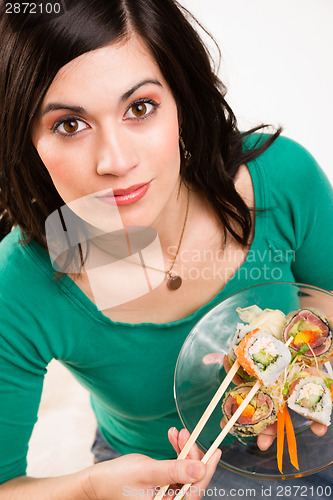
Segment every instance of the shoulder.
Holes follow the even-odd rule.
[[[63,342],[60,336],[66,329],[58,328],[60,324],[64,326],[73,320],[64,306],[68,306],[67,296],[54,281],[54,276],[47,252],[34,241],[23,245],[20,243],[21,235],[20,229],[16,228],[0,242],[0,306],[1,310],[0,327],[0,352],[6,352],[8,359],[12,356],[17,356],[17,360],[25,357],[30,362],[26,365],[28,372],[33,365],[43,371],[46,364],[54,357],[62,355]],[[45,252],[45,263],[43,258]]]
[[[265,186],[267,193],[289,199],[291,195],[294,200],[306,196],[309,192],[313,194],[320,191],[324,191],[329,197],[332,187],[326,175],[315,159],[307,149],[297,142],[284,136],[279,136],[268,149],[254,160],[248,163],[252,179],[256,179],[260,175],[260,180]],[[260,142],[268,135],[259,138]]]
[[[0,268],[1,278],[4,278],[7,273],[21,264],[22,260],[25,260],[26,253],[25,248],[20,242],[21,236],[21,232],[18,226],[14,228],[0,243]]]
[[[312,155],[300,144],[285,137],[279,137],[266,151],[248,164],[254,186],[256,202],[256,208],[263,212],[265,220],[267,235],[271,241],[285,241],[294,249],[301,248],[315,226],[322,232],[333,226],[333,191],[331,183]]]
[[[21,238],[21,230],[17,227],[3,239],[0,244],[0,296],[2,304],[11,300],[27,302],[32,295],[33,290],[37,288],[36,284],[38,283],[40,289],[44,284],[52,281],[52,277],[47,275],[45,271],[47,268],[47,260],[43,266],[43,260],[39,260],[37,256],[35,258],[32,249],[33,245],[39,246],[33,242],[24,245],[20,242]]]
[[[235,188],[238,193],[242,198],[246,204],[249,208],[254,207],[255,201],[252,179],[249,170],[245,164],[244,164],[239,167],[237,174],[235,178]]]
[[[12,231],[1,241],[0,246],[0,281],[2,285],[10,276],[12,271],[14,271],[21,263],[23,254],[23,250],[19,242],[20,236],[20,231],[18,227],[17,227]]]
[[[322,171],[315,159],[307,149],[296,141],[284,136],[279,136],[267,150],[259,156],[254,162],[268,174],[281,180],[283,174],[288,175],[288,177],[302,177],[305,182],[305,175]],[[253,134],[258,137],[251,137],[249,142],[253,144],[253,142],[259,141],[258,145],[268,138],[267,134],[260,135]]]

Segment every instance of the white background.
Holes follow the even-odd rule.
[[[332,138],[333,126],[333,28],[333,0],[181,0],[181,4],[187,7],[212,34],[219,44],[222,54],[221,66],[219,75],[228,88],[227,99],[238,119],[240,129],[244,130],[261,123],[267,123],[284,126],[283,134],[299,142],[310,151],[333,182]]]

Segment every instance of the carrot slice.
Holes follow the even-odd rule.
[[[255,408],[251,405],[250,404],[246,406],[241,415],[242,417],[246,417],[253,416],[255,413]]]
[[[278,468],[281,474],[283,473],[282,468],[283,451],[284,447],[284,436],[285,414],[285,406],[284,406],[279,409],[279,410],[277,418],[277,460]]]
[[[290,415],[286,406],[284,411],[285,413],[285,423],[287,439],[290,461],[294,467],[298,469],[299,470],[298,460],[297,449],[296,439]]]
[[[293,342],[295,345],[304,343],[305,344],[312,343],[318,334],[316,335],[317,332],[313,332],[309,330],[303,330],[305,331],[298,332]]]

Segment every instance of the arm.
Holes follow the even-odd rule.
[[[20,476],[10,480],[0,485],[0,498],[6,498],[6,500],[27,500],[31,499],[38,500],[43,500],[47,498],[50,500],[90,500],[90,498],[86,484],[86,471],[84,470],[74,474],[53,478],[33,478],[24,476]]]
[[[0,410],[0,486],[0,497],[9,500],[75,500],[104,500],[122,499],[126,496],[131,496],[130,491],[155,490],[160,485],[201,481],[201,488],[207,486],[217,466],[219,456],[212,457],[211,463],[206,465],[197,462],[198,456],[190,456],[194,460],[178,461],[174,460],[158,461],[142,455],[127,455],[118,459],[97,464],[76,473],[52,478],[34,478],[25,476],[25,457],[28,443],[37,412],[43,380],[43,368],[32,367],[29,359],[30,372],[27,367],[18,369],[17,356],[10,363],[8,355],[6,363],[4,354],[10,348],[3,342],[0,354],[0,391],[2,404]],[[10,364],[16,365],[16,369],[11,369]],[[193,499],[199,499],[199,495],[193,495]]]
[[[191,496],[192,500],[199,499],[214,473],[220,457],[220,450],[216,451],[206,466],[200,462],[201,454],[196,446],[190,453],[190,460],[170,460],[160,461],[138,454],[126,455],[116,459],[100,463],[73,474],[54,478],[35,478],[20,476],[10,480],[0,486],[0,498],[6,498],[6,500],[57,500],[117,500],[132,496],[140,496],[140,498],[152,498],[160,485],[171,484],[174,490],[178,488],[177,484],[196,483],[197,489]],[[188,437],[187,431],[183,432],[179,441],[177,430],[169,435],[175,449],[179,451],[184,445]]]

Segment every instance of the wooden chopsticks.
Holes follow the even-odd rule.
[[[185,459],[188,453],[192,447],[212,413],[222,397],[240,366],[239,362],[236,360],[213,397],[189,438],[183,449],[177,459]],[[247,405],[259,389],[261,385],[261,383],[258,379],[256,383],[251,389],[242,403],[217,437],[202,459],[201,461],[206,464],[225,437],[237,420]],[[167,490],[170,485],[162,486],[156,495],[155,494],[154,500],[159,500],[166,494]],[[179,494],[175,498],[174,500],[180,500],[185,494],[191,485],[191,483],[184,485]],[[288,348],[293,339],[291,336],[285,344]]]
[[[240,366],[238,362],[239,361],[235,361],[230,370],[224,379],[198,422],[196,426],[185,445],[178,457],[177,460],[185,459],[190,450],[195,442],[221,398],[235,375]],[[154,500],[158,500],[162,498],[165,494],[167,490],[170,485],[162,486],[154,498]],[[208,456],[207,460],[210,458]]]
[[[259,379],[249,392],[244,400],[233,415],[226,425],[222,430],[204,456],[201,461],[206,464],[221,443],[230,430],[237,420],[245,408],[259,389],[261,385]],[[180,500],[185,494],[192,484],[190,482],[182,487],[180,492],[176,496],[174,500]]]
[[[201,461],[206,464],[213,454],[237,420],[247,405],[262,385],[258,379],[256,383],[252,388],[242,403],[238,408],[211,446],[204,456]],[[175,498],[174,500],[180,500],[185,494],[191,485],[191,483],[184,485],[179,494]],[[228,383],[225,388],[226,389],[234,376],[240,365],[238,361],[235,361],[234,365],[231,367],[234,368],[236,364],[237,366],[230,380],[229,375],[232,369],[225,378],[226,381],[228,378]],[[285,344],[288,348],[293,340],[291,336]],[[219,393],[222,397],[222,390],[221,390],[224,380],[221,385],[216,394]],[[212,400],[208,406],[206,411],[209,409],[213,400]],[[211,409],[211,414],[215,407],[218,402],[217,400],[213,409]],[[203,427],[202,425],[200,433]]]

